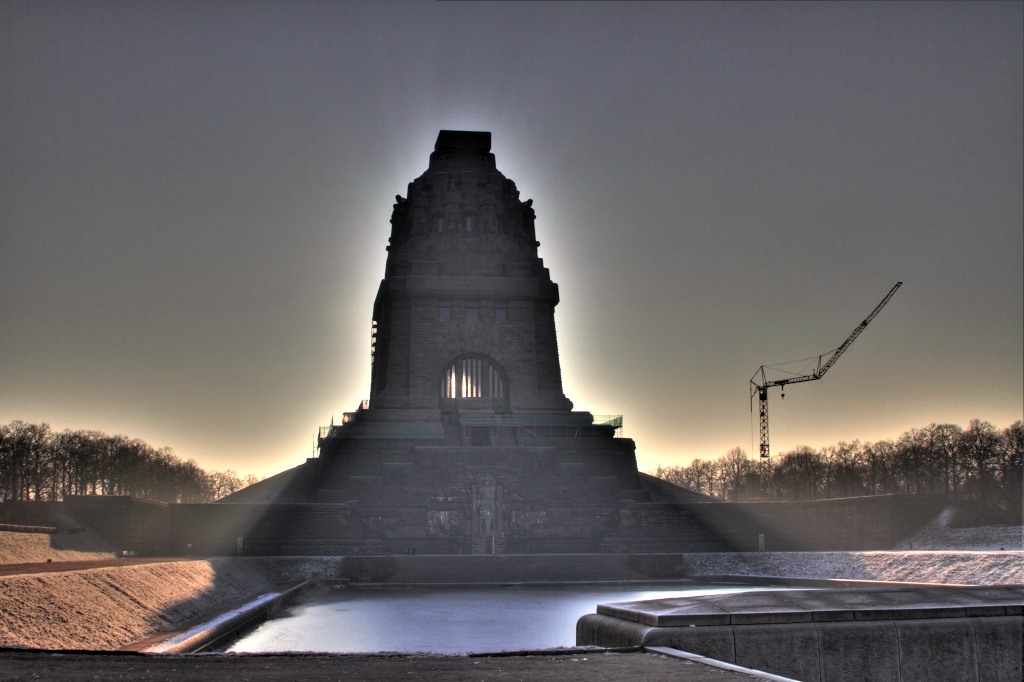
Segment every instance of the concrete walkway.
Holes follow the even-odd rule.
[[[168,563],[194,561],[194,558],[135,558],[119,559],[113,558],[96,560],[76,561],[39,562],[12,564],[0,564],[0,576],[36,574],[86,570],[91,569],[161,563]]]
[[[644,653],[579,653],[567,655],[499,656],[489,657],[387,656],[280,656],[205,655],[191,656],[162,656],[0,652],[0,679],[5,681],[47,679],[68,682],[91,682],[128,679],[145,681],[210,682],[301,680],[312,682],[344,680],[373,680],[377,682],[448,682],[452,680],[558,682],[622,682],[630,680],[649,682],[752,682],[756,677],[656,654]]]

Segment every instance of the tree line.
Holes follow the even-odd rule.
[[[736,501],[748,498],[752,485],[752,475],[757,475],[767,497],[774,500],[791,501],[899,493],[923,493],[942,494],[951,500],[978,501],[1012,519],[1020,520],[1022,500],[1022,457],[1024,453],[1024,421],[1018,421],[1001,431],[986,421],[972,420],[966,429],[954,424],[935,424],[905,432],[899,438],[871,443],[843,442],[817,450],[803,446],[771,458],[767,463],[755,462],[739,447],[714,460],[694,459],[688,466],[657,467],[656,476],[689,489],[724,500]]]
[[[252,474],[242,477],[233,471],[205,471],[192,459],[185,461],[173,454],[170,448],[155,448],[141,440],[89,430],[55,432],[46,424],[31,424],[19,421],[0,426],[0,501],[58,501],[72,495],[126,495],[163,502],[176,503],[211,502],[261,480]]]

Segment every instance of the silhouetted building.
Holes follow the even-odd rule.
[[[409,184],[407,197],[396,196],[385,273],[374,304],[372,324],[371,398],[337,424],[320,429],[320,458],[224,499],[228,502],[322,503],[345,506],[334,515],[345,522],[315,524],[323,551],[343,553],[380,550],[449,553],[615,551],[622,542],[611,540],[623,524],[622,503],[651,501],[637,471],[633,440],[615,436],[622,423],[620,416],[598,416],[574,410],[563,393],[554,316],[559,291],[537,254],[533,201],[521,199],[514,182],[497,170],[488,132],[440,131],[427,171]]]

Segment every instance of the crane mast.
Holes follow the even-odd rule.
[[[768,419],[768,388],[778,386],[784,391],[786,385],[821,379],[851,345],[886,304],[900,287],[903,282],[897,282],[882,300],[838,348],[818,356],[816,369],[809,374],[795,375],[781,379],[769,380],[763,364],[751,379],[751,410],[754,394],[758,397],[759,409],[760,457],[762,464],[770,459]]]

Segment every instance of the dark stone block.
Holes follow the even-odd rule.
[[[632,553],[631,559],[635,567],[642,573],[653,578],[681,578],[690,576],[690,572],[681,554],[646,554]]]
[[[900,682],[899,657],[896,627],[890,622],[843,622],[839,623],[821,623],[816,626],[818,630],[822,679],[831,682]]]
[[[901,682],[988,682],[978,678],[978,659],[974,631],[969,618],[951,618],[938,620],[907,620],[893,621],[897,630],[900,653]]]
[[[816,626],[811,624],[776,624],[762,625],[733,626],[736,656],[735,663],[742,666],[800,680],[804,682],[821,682]]]
[[[970,618],[969,622],[973,625],[977,646],[979,679],[985,682],[1019,682],[1022,678],[1022,618],[1018,616]]]

